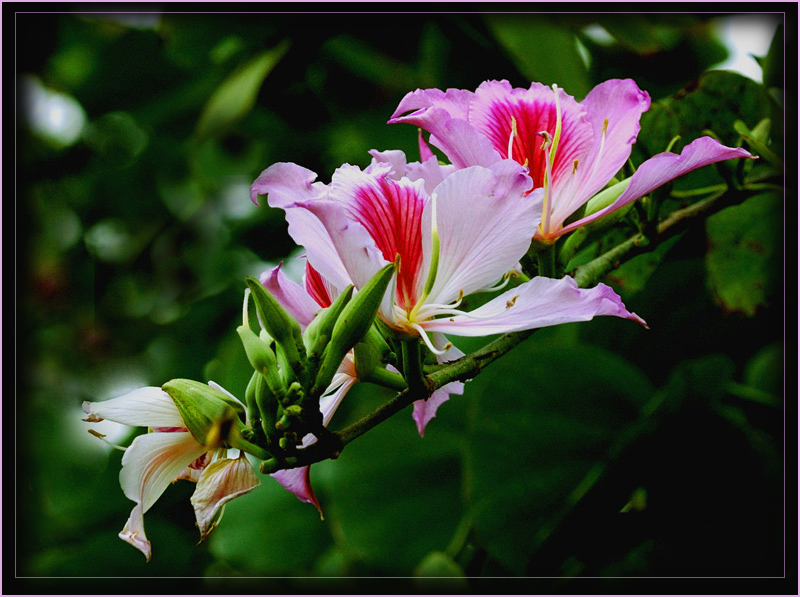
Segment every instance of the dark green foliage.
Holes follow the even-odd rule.
[[[140,385],[160,385],[172,378],[213,379],[243,400],[251,371],[235,330],[240,323],[244,280],[283,260],[285,270],[301,272],[281,211],[252,205],[247,189],[262,169],[280,160],[301,163],[325,181],[344,162],[366,166],[369,149],[403,149],[411,162],[419,156],[413,127],[384,124],[406,92],[426,87],[475,89],[485,79],[509,79],[513,86],[555,82],[579,99],[608,77],[633,78],[653,99],[631,160],[637,165],[681,134],[676,150],[708,130],[729,145],[743,144],[741,133],[770,118],[769,148],[782,160],[782,43],[775,42],[763,62],[766,86],[729,72],[705,72],[726,54],[713,32],[713,14],[627,15],[367,14],[356,20],[345,15],[270,12],[249,14],[151,14],[152,27],[136,27],[102,15],[17,13],[18,76],[36,76],[45,87],[74,97],[86,113],[82,137],[65,146],[35,135],[19,114],[17,163],[18,353],[17,424],[17,571],[20,576],[492,576],[556,577],[535,586],[543,591],[581,592],[583,586],[560,576],[781,576],[783,557],[784,404],[794,403],[793,358],[784,359],[784,225],[794,226],[775,166],[758,161],[747,175],[770,186],[608,275],[629,308],[647,320],[650,330],[613,318],[539,331],[445,403],[420,440],[409,408],[346,447],[339,459],[314,465],[311,474],[326,520],[263,474],[260,488],[228,504],[228,512],[207,543],[200,544],[189,501],[192,486],[183,480],[170,487],[144,518],[154,554],[151,563],[116,537],[133,505],[119,489],[120,452],[106,450],[81,421],[81,401],[107,399]],[[737,172],[706,168],[655,194],[656,220],[699,199],[687,191],[719,184]],[[575,255],[574,268],[635,233],[644,212],[632,209],[621,221],[588,237]],[[361,383],[346,397],[331,426],[339,430],[387,400],[391,393]],[[316,585],[285,579],[257,585],[256,592],[318,591]],[[422,589],[463,592],[487,587],[463,578],[458,584],[412,585]],[[590,24],[602,24],[614,40],[605,46],[585,34]]]

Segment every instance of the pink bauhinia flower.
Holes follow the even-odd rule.
[[[185,479],[198,483],[191,499],[200,533],[203,539],[212,531],[220,517],[225,504],[234,498],[246,494],[259,485],[260,481],[243,452],[200,444],[188,429],[171,397],[159,387],[143,387],[117,398],[100,402],[83,402],[83,409],[88,415],[86,422],[98,422],[105,419],[126,425],[150,428],[148,433],[137,436],[125,450],[120,473],[120,484],[126,496],[137,503],[119,536],[142,552],[149,562],[151,556],[151,544],[145,535],[143,516],[174,480]],[[226,393],[219,385],[209,382],[211,386]]]
[[[528,193],[532,182],[525,168],[511,160],[498,161],[487,167],[474,166],[456,170],[438,165],[434,156],[422,163],[407,164],[402,152],[373,153],[374,160],[365,171],[347,164],[336,171],[329,186],[315,181],[315,173],[292,163],[278,163],[265,170],[251,186],[251,198],[267,193],[270,206],[285,209],[291,236],[307,250],[309,261],[323,276],[351,281],[359,289],[383,266],[400,258],[392,290],[386,294],[377,315],[401,336],[420,336],[432,352],[442,355],[449,346],[438,345],[427,334],[478,336],[531,329],[561,323],[589,320],[598,315],[613,315],[645,323],[636,315],[627,311],[615,291],[602,284],[590,290],[579,289],[573,279],[537,278],[506,291],[470,313],[458,309],[464,297],[475,292],[490,290],[518,266],[519,259],[525,254],[541,216],[542,189]]]
[[[680,155],[668,152],[658,154],[641,165],[615,200],[604,208],[565,224],[566,220],[607,185],[627,161],[640,129],[639,120],[650,104],[650,97],[631,80],[608,80],[598,85],[580,103],[559,88],[532,83],[529,89],[512,88],[508,81],[485,81],[474,92],[456,89],[420,89],[405,95],[388,123],[411,123],[429,132],[431,143],[443,151],[456,167],[463,168],[475,165],[488,166],[502,159],[510,159],[526,166],[534,189],[543,189],[542,216],[535,235],[539,239],[551,241],[632,202],[664,184],[694,169],[727,159],[752,157],[745,149],[725,147],[711,137],[702,137],[685,146]]]

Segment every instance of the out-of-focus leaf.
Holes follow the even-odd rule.
[[[640,408],[653,392],[652,384],[640,370],[614,354],[599,348],[577,344],[566,350],[554,351],[551,346],[538,344],[535,335],[506,358],[496,363],[467,386],[466,396],[474,406],[467,462],[467,503],[474,513],[474,523],[478,538],[491,555],[512,571],[522,572],[530,556],[547,537],[553,520],[582,495],[593,477],[587,475],[605,456],[614,439],[638,416]]]
[[[681,31],[674,27],[667,27],[653,21],[652,16],[644,13],[614,15],[613,18],[606,17],[601,19],[602,27],[622,45],[639,54],[647,55],[673,47],[681,38]]]
[[[251,492],[228,503],[222,520],[209,539],[211,553],[242,574],[271,576],[290,575],[303,575],[311,572],[315,561],[330,545],[329,525],[320,519],[318,512],[313,506],[299,502],[297,498],[272,478],[260,475],[262,483]]]
[[[762,63],[762,80],[765,87],[783,89],[784,87],[784,52],[786,41],[784,38],[784,27],[781,23],[777,28],[772,40],[767,54]]]
[[[332,38],[325,44],[324,49],[338,62],[345,68],[361,78],[388,90],[401,93],[414,90],[416,77],[414,70],[406,65],[378,51],[366,43],[351,35],[341,35]]]
[[[733,124],[735,129],[750,147],[750,152],[765,160],[774,166],[779,172],[783,172],[783,162],[767,145],[769,140],[768,137],[771,121],[768,119],[763,119],[751,130],[741,121],[737,121]]]
[[[586,68],[577,48],[576,38],[570,30],[540,15],[530,16],[523,16],[515,14],[492,14],[486,16],[486,22],[497,40],[508,53],[523,76],[530,80],[550,85],[557,84],[570,94],[580,98],[584,97],[591,88]]]
[[[784,349],[782,343],[774,343],[763,348],[750,359],[745,367],[743,380],[747,385],[769,393],[774,396],[779,398],[783,395],[784,387]]]
[[[326,519],[340,547],[353,557],[387,574],[409,575],[426,553],[445,547],[450,541],[461,516],[461,473],[459,463],[459,440],[448,428],[446,420],[452,411],[464,406],[460,396],[456,396],[439,408],[436,418],[429,424],[424,438],[420,438],[409,411],[396,416],[381,424],[380,428],[366,434],[347,446],[339,459],[324,468],[330,491],[322,504]],[[352,389],[346,400],[355,403],[364,402]],[[353,390],[375,392],[369,387],[358,387]]]
[[[776,193],[763,193],[751,198],[739,205],[726,208],[708,219],[706,223],[709,245],[706,261],[709,287],[719,305],[727,312],[736,312],[752,316],[758,308],[768,305],[779,281],[783,228],[782,214],[784,205],[781,196]]]
[[[634,153],[645,149],[648,155],[654,155],[665,150],[672,139],[677,135],[682,137],[671,151],[679,153],[682,147],[701,135],[701,130],[711,130],[727,146],[736,146],[740,136],[734,129],[734,122],[741,119],[748,127],[754,127],[763,119],[769,117],[769,103],[764,87],[742,75],[727,71],[710,71],[672,96],[652,103],[650,109],[642,115],[641,122],[642,131],[634,148]]]
[[[434,551],[425,556],[414,570],[414,576],[419,577],[461,577],[465,576],[463,569],[448,555],[439,551]]]
[[[260,88],[264,80],[288,49],[288,40],[254,57],[242,65],[226,78],[207,101],[196,127],[196,135],[200,140],[222,133],[248,113],[253,107]]]
[[[110,163],[118,167],[127,166],[143,152],[148,142],[147,133],[139,126],[131,115],[125,112],[113,112],[105,115],[90,123],[84,128],[83,135],[84,143]]]
[[[621,266],[606,276],[606,280],[612,283],[617,287],[627,296],[642,290],[650,277],[662,262],[671,248],[677,243],[682,235],[677,235],[660,244],[653,250],[638,256],[626,262]]]

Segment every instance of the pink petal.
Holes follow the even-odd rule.
[[[419,400],[414,402],[413,414],[413,418],[416,423],[419,434],[423,438],[425,429],[430,420],[435,417],[439,407],[450,398],[450,394],[459,395],[463,394],[464,388],[464,383],[459,381],[449,383],[433,392],[431,396],[426,400]],[[439,363],[454,361],[465,354],[453,345],[444,354],[436,357]],[[434,334],[433,342],[436,347],[442,349],[447,343],[447,339],[441,334]]]
[[[626,310],[619,296],[609,287],[603,284],[590,289],[580,289],[573,278],[567,277],[560,279],[538,277],[502,294],[468,314],[431,320],[421,324],[424,329],[459,336],[480,336],[526,330],[566,323],[590,320],[596,316],[609,315],[635,320],[642,325],[647,325],[640,317]]]
[[[592,131],[592,144],[589,151],[576,167],[563,172],[555,181],[551,226],[556,229],[591,197],[601,190],[624,165],[630,155],[632,146],[635,142],[640,128],[639,122],[642,113],[649,109],[650,99],[647,93],[639,89],[634,80],[608,80],[596,86],[581,103],[585,109]]]
[[[314,505],[319,512],[321,517],[323,516],[322,510],[318,500],[313,490],[310,480],[310,465],[298,468],[282,470],[272,474],[271,476],[285,487],[286,489],[295,494],[300,501]]]
[[[268,202],[271,207],[283,209],[286,214],[289,233],[298,245],[305,247],[309,259],[315,267],[319,271],[334,284],[343,288],[349,283],[348,275],[334,248],[324,225],[307,210],[295,208],[296,204],[320,201],[328,197],[329,188],[321,182],[313,182],[317,177],[314,172],[291,163],[277,163],[264,170],[251,187],[251,198],[256,202],[259,195],[268,194]]]
[[[321,307],[308,293],[305,289],[285,276],[281,270],[281,265],[261,273],[260,280],[265,288],[292,317],[297,320],[303,329],[309,324]]]
[[[466,295],[497,283],[503,275],[514,267],[527,250],[541,215],[540,193],[525,195],[530,186],[530,180],[521,166],[510,160],[503,160],[490,168],[472,167],[456,171],[445,179],[436,189],[438,231],[440,242],[440,253],[436,279],[428,303],[450,303],[462,293]],[[432,240],[429,221],[431,208],[426,206],[425,224],[422,229],[424,262],[429,263]]]
[[[557,115],[554,90],[539,83],[532,83],[529,89],[512,89],[507,81],[486,81],[477,89],[474,100],[470,108],[469,122],[490,140],[499,157],[508,158],[508,148],[512,135],[512,118],[516,121],[517,130],[512,143],[512,158],[520,164],[527,164],[534,188],[543,187],[548,150],[543,147],[544,137],[538,134],[544,130],[555,138]],[[572,171],[575,160],[583,160],[592,142],[592,130],[586,116],[585,108],[562,90],[558,89],[562,126],[552,173],[555,181]]]
[[[701,137],[686,145],[680,155],[669,152],[660,153],[641,164],[632,177],[628,186],[615,202],[603,209],[564,227],[559,234],[569,232],[582,225],[600,218],[632,202],[664,184],[695,169],[717,162],[737,158],[755,158],[744,149],[727,147],[710,137]]]
[[[202,539],[206,538],[222,515],[225,504],[235,498],[248,493],[261,483],[246,457],[242,452],[238,458],[226,458],[214,461],[205,468],[198,481],[197,486],[191,498]]]

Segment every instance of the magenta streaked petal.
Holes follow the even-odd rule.
[[[436,304],[451,303],[462,293],[466,295],[497,283],[503,275],[514,267],[527,250],[541,214],[540,193],[525,195],[530,186],[530,180],[521,166],[510,160],[502,160],[489,169],[477,166],[455,171],[436,188],[437,214],[440,249],[437,276],[427,302]],[[422,233],[423,241],[424,263],[429,263],[432,242],[430,226],[431,208],[427,207]]]
[[[646,325],[640,317],[626,310],[620,298],[611,288],[603,284],[590,289],[580,289],[573,278],[567,277],[560,279],[538,277],[502,294],[467,315],[459,315],[423,322],[422,327],[428,331],[435,331],[458,336],[480,336],[526,330],[573,322],[587,321],[597,316],[607,315],[631,319],[642,325]]]
[[[489,139],[498,156],[505,158],[511,157],[520,164],[527,164],[535,188],[543,187],[547,150],[543,148],[544,137],[538,134],[544,130],[555,138],[557,116],[555,93],[558,93],[562,123],[562,127],[552,172],[555,182],[572,171],[575,160],[583,160],[592,143],[592,130],[586,116],[586,109],[560,88],[554,93],[553,89],[539,83],[532,83],[529,89],[512,89],[508,81],[486,81],[477,89],[474,100],[470,108],[469,123]],[[512,136],[512,118],[516,123],[516,134]],[[512,141],[512,156],[508,156],[509,140]]]
[[[738,158],[755,158],[744,149],[727,147],[710,137],[701,137],[686,145],[680,154],[665,152],[658,154],[641,164],[632,177],[626,189],[611,205],[565,227],[559,232],[563,234],[587,223],[598,219],[632,202],[668,182],[691,171],[716,162]]]
[[[304,279],[304,287],[309,296],[322,308],[328,308],[340,293],[340,290],[336,288],[325,278],[306,260]]]
[[[624,165],[630,155],[632,146],[635,142],[640,129],[639,123],[641,116],[650,106],[650,99],[647,93],[639,89],[634,80],[608,80],[596,86],[580,104],[585,108],[592,131],[592,145],[588,152],[575,168],[564,172],[555,181],[553,207],[551,224],[555,229],[591,197],[601,190]]]
[[[413,182],[406,179],[394,180],[390,177],[388,164],[385,172],[366,173],[354,168],[340,168],[334,175],[331,185],[331,198],[346,207],[349,217],[366,229],[385,262],[394,262],[396,257],[400,255],[400,263],[396,278],[396,301],[401,307],[410,308],[415,304],[421,283],[422,252],[420,227],[423,209],[429,199],[422,186],[424,181]]]
[[[292,317],[297,320],[303,329],[309,324],[321,307],[308,293],[303,287],[289,279],[281,270],[281,264],[262,273],[259,279],[265,288]]]

